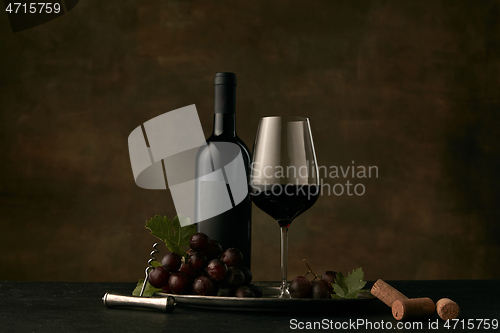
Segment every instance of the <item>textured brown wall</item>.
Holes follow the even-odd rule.
[[[5,14],[0,14],[0,280],[134,281],[142,276],[154,238],[144,228],[145,220],[156,214],[175,216],[170,192],[145,190],[134,185],[126,138],[136,126],[160,114],[190,104],[196,104],[206,136],[211,132],[213,105],[213,75],[219,71],[234,71],[238,74],[237,123],[239,136],[251,147],[259,117],[272,114],[310,116],[319,164],[327,166],[378,166],[378,178],[349,180],[366,185],[364,196],[324,196],[290,227],[290,277],[305,273],[304,258],[319,272],[330,268],[345,271],[362,266],[368,279],[439,279],[500,278],[499,176],[500,34],[499,1],[141,1],[81,1],[71,12],[46,24],[13,34]],[[256,280],[279,279],[279,233],[277,224],[254,206],[253,229],[253,270]],[[332,185],[347,179],[326,179]]]

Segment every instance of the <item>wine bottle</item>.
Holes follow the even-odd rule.
[[[197,217],[197,230],[206,234],[211,238],[220,242],[224,250],[233,247],[238,248],[243,254],[243,265],[250,269],[251,257],[251,202],[248,190],[248,183],[250,159],[249,149],[236,134],[235,121],[236,76],[234,73],[222,72],[216,74],[214,79],[215,91],[214,126],[212,135],[206,141],[207,145],[199,150],[196,161],[195,210]],[[215,209],[226,210],[219,214]]]

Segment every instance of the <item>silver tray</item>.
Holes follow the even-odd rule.
[[[372,301],[376,298],[368,292],[361,292],[356,299],[324,299],[302,298],[283,299],[277,298],[280,287],[280,282],[252,282],[262,289],[263,294],[262,298],[247,298],[227,297],[209,296],[187,295],[179,295],[162,292],[155,292],[156,296],[166,297],[169,296],[174,298],[177,306],[184,306],[207,309],[222,310],[261,311],[302,311],[318,311],[338,309],[359,309]]]

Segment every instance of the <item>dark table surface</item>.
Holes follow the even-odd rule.
[[[221,310],[203,310],[177,306],[171,314],[147,310],[125,309],[108,309],[103,305],[102,296],[107,292],[113,292],[130,294],[135,287],[135,283],[75,283],[53,282],[0,282],[0,332],[248,332],[273,332],[306,331],[305,329],[292,329],[296,325],[318,322],[327,323],[332,326],[351,323],[349,331],[372,331],[376,332],[393,331],[467,331],[472,332],[483,331],[485,322],[491,325],[487,331],[499,331],[500,311],[500,280],[453,280],[451,281],[386,281],[409,297],[429,297],[435,302],[444,297],[449,298],[457,302],[461,309],[460,321],[451,324],[450,328],[445,327],[445,322],[435,314],[432,318],[411,322],[402,322],[408,327],[397,330],[398,322],[392,317],[391,309],[377,299],[364,303],[360,308],[320,312],[249,312]],[[368,322],[375,326],[383,324],[385,329],[367,329]],[[336,331],[325,326],[318,331]],[[363,324],[356,326],[351,325],[359,320],[363,320]],[[489,319],[482,322],[482,326],[478,329],[481,319]],[[392,329],[387,329],[388,324],[392,325]],[[492,328],[496,321],[497,329]]]

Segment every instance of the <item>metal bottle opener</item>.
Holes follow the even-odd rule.
[[[148,280],[150,271],[153,269],[152,262],[156,260],[154,254],[159,252],[157,248],[158,242],[153,245],[154,250],[150,252],[150,257],[147,268],[145,270],[145,278],[141,289],[140,296],[135,296],[112,293],[106,293],[102,299],[105,306],[109,308],[121,308],[125,307],[146,308],[157,310],[169,313],[173,311],[175,307],[175,300],[172,296],[162,297],[142,297]]]

